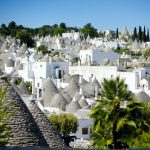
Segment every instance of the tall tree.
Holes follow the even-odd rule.
[[[142,41],[145,42],[146,42],[146,30],[144,25],[144,27],[142,37]]]
[[[0,34],[4,36],[8,36],[10,33],[10,32],[4,23],[3,25],[2,23],[0,30]]]
[[[60,22],[60,27],[64,29],[66,29],[66,24],[62,22],[61,24]]]
[[[45,36],[50,35],[52,27],[48,25],[45,25],[43,26],[39,28],[38,27],[38,32],[39,36]]]
[[[17,27],[16,23],[13,21],[12,21],[8,24],[8,28],[9,30],[14,29]]]
[[[1,28],[4,29],[6,29],[6,25],[5,24],[1,24]]]
[[[134,26],[133,36],[132,34],[132,39],[135,40],[138,38],[137,32],[137,28],[135,27]]]
[[[84,25],[84,27],[80,29],[80,32],[84,33],[84,34],[86,38],[89,34],[90,37],[97,37],[98,35],[97,29],[94,28],[91,24],[92,23],[87,23],[89,24]]]
[[[141,26],[139,26],[138,37],[139,42],[142,42],[142,30]]]
[[[118,39],[119,38],[118,27],[116,30],[116,39]]]
[[[148,127],[149,129],[149,124],[146,119],[147,119],[146,115],[143,114],[144,108],[144,104],[135,102],[134,99],[133,94],[128,90],[127,85],[126,85],[124,80],[118,77],[115,79],[109,79],[111,80],[104,79],[100,93],[101,93],[101,95],[100,99],[98,99],[96,104],[94,108],[92,109],[91,116],[94,120],[94,124],[92,127],[92,135],[93,145],[98,148],[125,148],[130,147],[132,142],[133,144],[135,139],[140,139],[140,138],[142,134],[141,130],[145,133],[149,132]],[[143,115],[146,118],[142,119]],[[137,116],[139,112],[140,116]]]
[[[149,29],[147,29],[147,38],[146,36],[148,42],[149,40],[150,42],[149,33]]]

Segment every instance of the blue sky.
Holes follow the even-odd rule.
[[[150,0],[0,0],[0,24],[4,23],[7,24],[11,21],[15,21],[17,24],[21,24],[28,27],[39,27],[46,24],[52,25],[56,23],[58,24],[62,22],[65,22],[67,26],[74,26],[81,27],[87,23],[91,22],[93,26],[99,29],[111,29],[116,30],[117,26],[120,30],[127,26],[131,30],[136,26],[138,27],[139,25],[144,26],[150,28]]]

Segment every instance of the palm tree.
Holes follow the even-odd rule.
[[[118,77],[115,79],[109,79],[111,80],[104,79],[100,93],[102,93],[101,94],[100,98],[96,101],[95,107],[92,109],[91,116],[94,120],[94,124],[92,127],[92,138],[93,144],[95,147],[108,148],[120,148],[127,147],[131,144],[128,143],[130,138],[130,141],[132,141],[131,138],[135,138],[137,135],[136,130],[137,132],[137,128],[141,130],[144,124],[144,119],[142,122],[142,119],[137,115],[140,110],[142,116],[143,114],[144,116],[143,111],[144,106],[142,103],[138,103],[134,101],[134,97],[132,93],[128,90],[126,83],[125,85],[125,80],[121,79]],[[145,124],[145,129],[148,127],[146,123]],[[136,122],[140,122],[139,126]]]

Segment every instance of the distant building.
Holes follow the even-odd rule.
[[[72,30],[69,34],[69,32],[67,33],[62,33],[62,38],[69,38],[70,40],[70,38],[74,40],[77,40],[79,38],[83,39],[84,38],[84,34],[79,32],[76,32]]]

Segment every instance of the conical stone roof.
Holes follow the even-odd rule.
[[[50,148],[64,148],[65,146],[65,144],[61,136],[52,125],[44,113],[40,110],[35,102],[30,102],[28,106],[29,109],[32,114],[33,117],[44,137],[48,144]]]
[[[134,52],[136,52],[140,51],[141,47],[138,41],[136,39],[132,44],[132,49],[130,49]]]
[[[13,103],[11,107],[9,108],[9,112],[11,112],[15,109],[17,110],[13,116],[12,116],[7,124],[7,125],[10,129],[10,138],[9,138],[7,146],[27,147],[28,146],[48,146],[48,145],[39,129],[30,112],[25,104],[20,97],[14,90],[10,84],[4,80],[0,79],[0,86],[3,87],[8,87],[8,90],[6,94],[6,104],[13,101]]]
[[[67,105],[66,110],[66,111],[70,113],[74,113],[78,111],[77,110],[81,109],[81,107],[76,99],[74,98],[71,103]]]
[[[63,96],[67,101],[69,104],[72,100],[72,99],[68,93],[64,91],[61,92],[61,93]]]
[[[121,37],[127,36],[130,37],[130,35],[128,29],[125,27],[123,31],[121,33]]]
[[[23,70],[23,64],[21,62],[17,67],[18,70]]]
[[[81,96],[78,91],[77,94],[76,92],[74,96],[77,101],[80,100]]]
[[[37,57],[36,55],[36,60],[39,60],[43,58],[44,57],[43,53],[39,52],[41,53],[38,53]]]
[[[71,97],[72,99],[74,97],[75,93],[79,92],[79,88],[80,88],[77,82],[73,79],[69,82],[69,83],[68,87],[65,89]]]
[[[3,52],[8,49],[8,45],[6,41],[2,46],[0,50],[0,52]]]
[[[88,104],[84,97],[82,96],[80,100],[78,102],[81,107],[84,107],[88,105]]]
[[[137,93],[135,97],[138,101],[143,102],[150,102],[150,97],[143,91],[139,91],[141,92]]]
[[[0,68],[0,76],[2,76],[4,74]]]
[[[71,75],[69,73],[65,73],[63,77],[65,82],[70,82],[71,80]]]
[[[101,87],[97,79],[95,77],[94,79],[91,83],[91,85],[95,87],[96,85],[99,90]]]
[[[42,99],[43,97],[44,106],[50,106],[52,99],[54,95],[59,93],[58,89],[56,87],[53,82],[49,77],[48,79],[44,80],[42,88],[43,90],[43,94]]]
[[[56,107],[62,110],[65,110],[66,106],[67,102],[68,103],[65,99],[62,94],[58,93],[59,94],[55,94],[51,101],[50,106],[52,107]]]
[[[20,48],[17,54],[18,57],[19,55],[19,57],[25,54],[27,50],[27,45],[25,44],[23,44]]]
[[[14,67],[14,61],[11,59],[7,59],[5,63],[7,67]]]
[[[30,95],[30,93],[25,83],[24,82],[23,80],[19,85],[19,89],[22,94],[26,94]]]
[[[49,57],[50,56],[46,55],[41,59],[41,62],[49,62]]]

